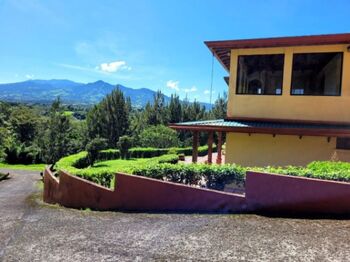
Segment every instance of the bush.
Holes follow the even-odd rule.
[[[179,140],[176,131],[170,128],[163,125],[159,125],[157,126],[151,126],[143,130],[140,135],[140,139],[139,144],[143,147],[148,147],[167,148],[175,146],[179,144]]]
[[[15,143],[12,143],[9,147],[5,148],[5,162],[9,164],[29,164],[42,163],[41,158],[41,151],[39,147],[33,146],[26,147],[24,144],[20,145],[16,145]]]
[[[105,161],[109,160],[118,159],[120,158],[120,151],[116,149],[106,149],[108,150],[103,150],[99,151],[98,156],[98,160],[101,161]]]
[[[143,176],[179,183],[197,185],[201,178],[204,178],[206,182],[206,187],[213,189],[219,190],[223,190],[225,185],[230,183],[234,183],[238,185],[243,185],[245,180],[245,175],[246,169],[239,166],[233,165],[215,165],[193,164],[186,164],[188,165],[180,164],[176,165],[166,164],[157,164],[159,165],[136,168],[132,174]]]
[[[97,160],[99,151],[104,149],[107,145],[107,140],[103,138],[97,137],[95,138],[87,144],[86,149],[88,162],[92,167],[96,160]]]
[[[59,160],[55,165],[55,170],[62,170],[67,172],[72,175],[76,175],[77,176],[101,185],[107,187],[112,187],[114,178],[116,172],[120,172],[133,173],[133,169],[134,169],[138,166],[147,164],[153,166],[159,163],[177,163],[177,155],[166,155],[158,157],[153,158],[146,161],[140,160],[120,160],[122,167],[110,167],[104,163],[101,167],[96,164],[95,167],[82,168],[78,165],[87,161],[87,152],[81,152],[76,154],[65,157]],[[111,150],[105,150],[101,152],[110,151]],[[130,163],[126,166],[123,166],[127,164],[125,163]]]
[[[124,159],[128,158],[128,152],[132,145],[132,139],[128,136],[122,136],[119,138],[119,142],[118,140],[117,145],[119,149],[121,157]]]

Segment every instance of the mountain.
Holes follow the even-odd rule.
[[[155,91],[146,88],[136,89],[130,88],[119,84],[115,85],[110,84],[101,80],[91,83],[84,84],[68,80],[54,80],[30,80],[22,82],[12,83],[0,84],[0,100],[12,102],[35,103],[51,103],[55,98],[60,97],[64,103],[87,105],[95,104],[102,100],[107,94],[111,93],[113,89],[118,88],[124,93],[125,97],[130,97],[134,107],[141,107],[145,106],[147,102],[152,102]],[[211,105],[207,103],[200,103],[206,106],[207,109],[211,108]],[[170,99],[168,96],[164,96],[167,103]]]

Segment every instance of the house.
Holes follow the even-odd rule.
[[[226,163],[235,163],[246,166],[264,166],[305,165],[312,161],[319,160],[331,160],[350,161],[350,34],[322,35],[238,40],[204,42],[229,74],[229,86],[227,112],[227,118],[219,120],[176,123],[169,126],[177,130],[188,130],[193,132],[193,162],[197,162],[198,132],[209,132],[208,146],[209,144],[208,162],[212,163],[212,153],[213,133],[218,132],[218,158],[216,162],[221,163],[221,154],[222,134],[226,132]]]

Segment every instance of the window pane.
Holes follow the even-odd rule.
[[[350,148],[350,138],[341,137],[337,137],[336,144],[336,149],[344,149],[349,150]]]
[[[237,87],[236,94],[246,94],[269,95],[281,95],[282,93],[283,74],[284,58],[284,54],[275,54],[271,55],[246,55],[238,57],[237,82]]]
[[[292,84],[291,95],[318,95],[320,96],[325,95],[333,96],[331,95],[340,95],[341,85],[342,59],[343,53],[312,53],[308,54],[293,54]]]

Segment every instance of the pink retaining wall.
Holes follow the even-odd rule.
[[[60,172],[60,182],[56,184],[51,181],[57,181],[49,170],[45,170],[44,181],[44,201],[50,203],[58,203],[66,207],[83,208],[91,208],[99,210],[116,210],[139,211],[160,211],[183,212],[238,212],[245,209],[245,199],[243,195],[234,194],[204,189],[142,177],[124,174],[116,174],[116,185],[114,191],[77,177],[68,174],[64,172]]]
[[[59,182],[48,169],[44,172],[44,201],[50,203],[57,203],[67,207],[82,208],[90,208],[100,210],[154,211],[187,212],[261,212],[327,214],[350,214],[350,183],[346,183],[263,173],[247,172],[246,183],[246,195],[227,193],[213,190],[203,189],[142,177],[124,174],[116,174],[116,185],[114,191],[61,171]]]
[[[246,195],[247,205],[251,211],[258,211],[284,213],[327,214],[350,214],[350,183],[299,177],[271,174],[252,172],[248,172],[246,179]]]

